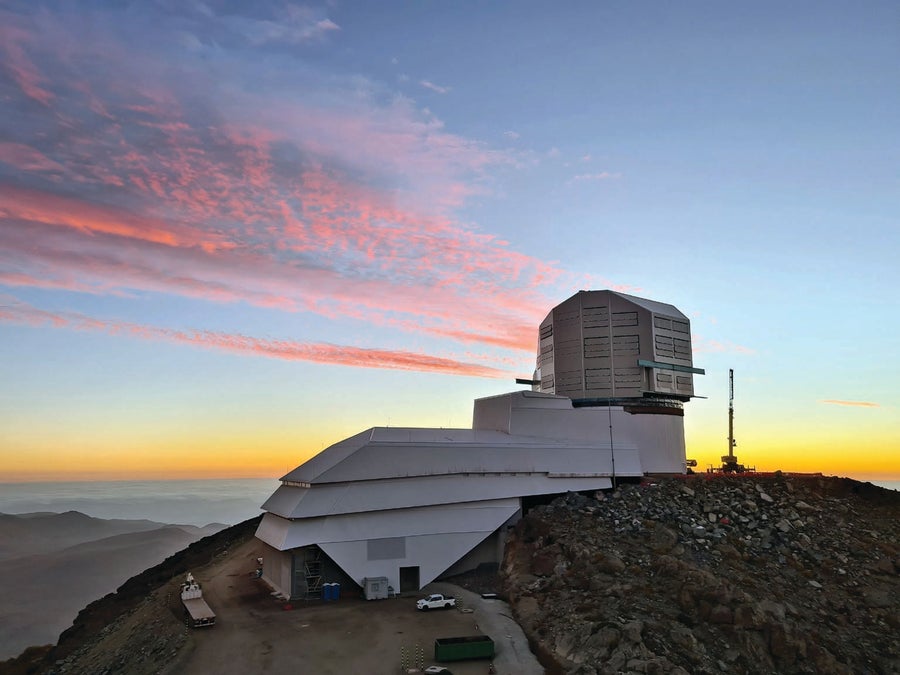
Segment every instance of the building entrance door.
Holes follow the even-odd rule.
[[[400,587],[400,592],[414,592],[420,590],[420,585],[419,581],[420,577],[420,570],[419,566],[413,566],[409,567],[399,567]]]

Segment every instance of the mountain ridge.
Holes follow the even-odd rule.
[[[58,514],[0,514],[0,540],[6,542],[0,561],[0,658],[12,656],[28,646],[55,641],[87,603],[113,590],[135,574],[181,550],[193,542],[224,527],[215,525],[201,528],[191,525],[175,525],[146,520],[108,520],[93,518],[75,510]]]
[[[204,536],[225,527],[224,523],[211,523],[202,527],[192,525],[166,523],[145,519],[107,519],[92,517],[74,509],[63,512],[34,512],[19,514],[0,513],[0,561],[60,550],[82,543],[120,534],[151,530],[174,525],[182,528],[189,532]]]

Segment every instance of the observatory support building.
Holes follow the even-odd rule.
[[[536,369],[529,390],[475,400],[472,429],[372,428],[334,444],[281,478],[281,484],[262,507],[265,513],[255,536],[266,545],[264,579],[287,598],[321,598],[324,584],[334,581],[366,587],[367,580],[378,579],[397,591],[415,591],[433,580],[501,560],[506,530],[520,518],[524,507],[567,492],[608,489],[616,479],[640,477],[647,473],[684,473],[685,467],[683,404],[693,396],[693,375],[704,372],[692,365],[689,319],[673,306],[612,291],[581,291],[553,309],[540,325]]]

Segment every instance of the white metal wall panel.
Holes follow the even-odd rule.
[[[683,418],[679,416],[665,415],[633,414],[623,413],[624,417],[619,424],[623,434],[627,434],[630,441],[641,448],[640,459],[643,470],[648,473],[684,473],[686,453]]]
[[[285,544],[291,521],[270,513],[265,513],[257,529],[255,536],[262,541],[277,550],[284,550],[288,547]]]
[[[316,543],[374,539],[435,533],[490,532],[497,528],[519,509],[519,499],[507,499],[481,502],[379,512],[358,513],[288,521],[287,533],[282,544],[283,549],[295,548]]]
[[[276,590],[287,597],[291,597],[292,553],[280,551],[266,546],[263,551],[263,579]]]

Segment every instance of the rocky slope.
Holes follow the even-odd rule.
[[[129,579],[115,591],[91,603],[79,612],[71,626],[60,635],[56,645],[29,648],[15,658],[0,663],[1,675],[17,675],[45,673],[126,673],[136,675],[167,672],[170,659],[174,657],[187,640],[188,632],[184,625],[178,595],[179,583],[188,571],[200,569],[211,562],[228,556],[230,551],[252,538],[260,521],[259,516],[196,541],[158,564]]]
[[[589,497],[573,494],[530,511],[511,534],[501,575],[512,606],[549,672],[588,675],[602,673],[900,673],[900,594],[898,590],[900,493],[845,479],[816,477],[696,476],[625,486]]]

